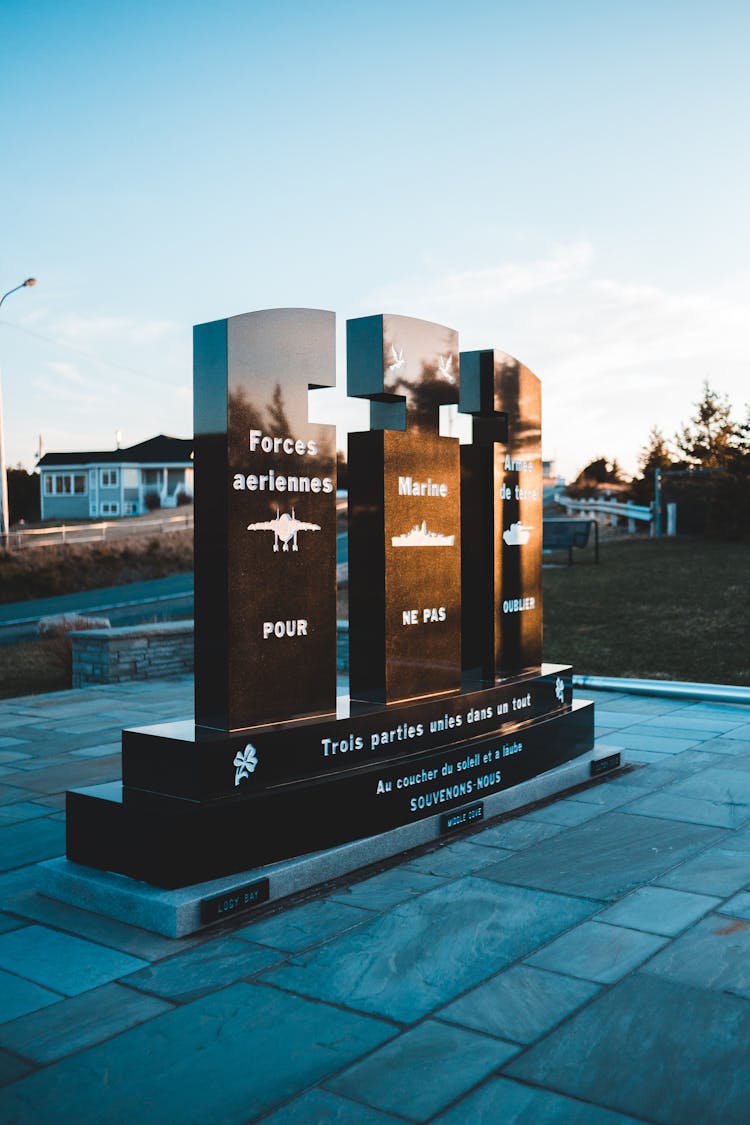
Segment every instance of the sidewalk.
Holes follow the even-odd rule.
[[[596,700],[600,741],[625,748],[632,767],[522,815],[483,824],[475,834],[424,848],[291,905],[177,942],[43,898],[35,890],[35,863],[64,853],[64,790],[120,777],[120,728],[186,715],[193,708],[190,678],[92,688],[0,703],[0,1103],[3,1123],[238,1123],[384,1125],[389,1122],[615,1125],[629,1121],[724,1124],[750,1121],[750,782],[750,707],[579,691]]]

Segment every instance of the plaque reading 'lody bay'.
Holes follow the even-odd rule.
[[[352,697],[386,703],[459,689],[461,678],[460,635],[460,465],[458,440],[439,436],[439,406],[458,402],[458,333],[443,326],[402,316],[380,315],[347,322],[348,394],[371,399],[371,431],[349,435],[349,557],[350,687]]]
[[[196,724],[226,731],[286,719],[335,711],[336,595],[335,427],[308,422],[308,389],[335,385],[335,340],[334,313],[291,309],[254,312],[195,327],[196,595]]]

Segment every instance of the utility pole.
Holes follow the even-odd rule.
[[[0,379],[0,504],[1,508],[0,537],[0,544],[9,547],[9,511],[7,477],[2,402],[2,385]],[[27,278],[22,283],[8,291],[0,299],[0,308],[8,296],[22,288],[35,286],[36,278]]]

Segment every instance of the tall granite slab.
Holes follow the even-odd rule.
[[[461,522],[464,547],[462,557],[462,650],[464,671],[486,682],[540,667],[542,660],[542,536],[543,502],[541,444],[541,387],[539,379],[515,358],[494,349],[462,353],[460,410],[473,416],[473,442],[461,448]]]
[[[454,329],[403,316],[380,315],[347,322],[348,394],[371,400],[371,431],[349,435],[349,561],[350,687],[353,698],[387,703],[457,690],[461,682],[460,555],[461,551],[459,440],[439,435],[440,406],[458,402],[458,337]]]
[[[226,732],[256,724],[335,711],[336,594],[335,427],[308,422],[308,389],[335,385],[335,330],[333,313],[306,309],[284,309],[249,313],[197,326],[194,331],[196,724]]]

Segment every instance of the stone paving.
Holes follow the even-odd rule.
[[[45,898],[36,893],[35,864],[64,852],[64,790],[119,777],[119,729],[190,713],[193,682],[184,679],[103,687],[0,702],[0,1121],[10,1122],[237,1123],[381,1125],[397,1122],[617,1125],[627,1122],[750,1122],[750,708],[609,693],[580,693],[596,699],[599,740],[625,749],[631,767],[538,808],[481,826],[474,834],[421,849],[279,908],[177,942]]]

